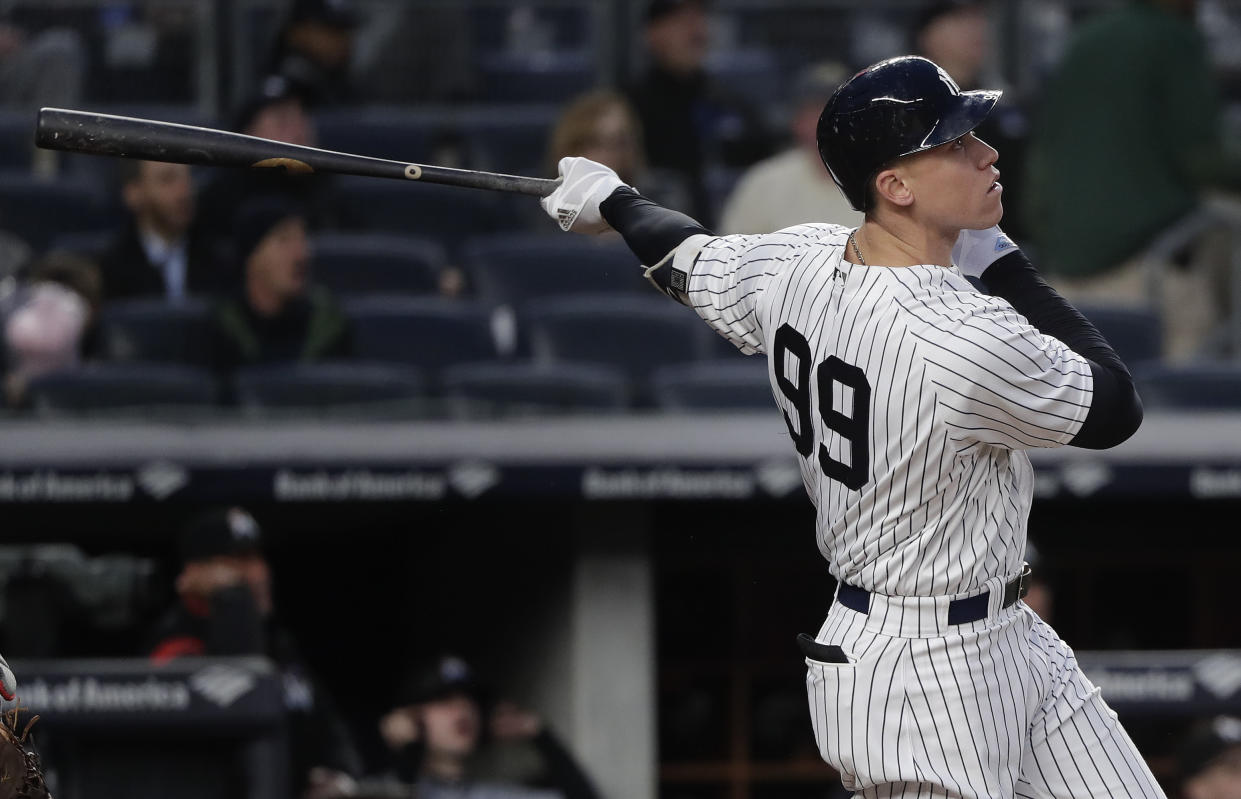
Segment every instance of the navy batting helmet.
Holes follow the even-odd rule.
[[[945,144],[971,131],[985,119],[1001,96],[1001,91],[961,91],[948,74],[930,60],[915,56],[903,56],[882,61],[856,74],[838,88],[821,113],[817,128],[818,150],[831,175],[855,210],[866,211],[868,184],[882,167],[895,159]]]

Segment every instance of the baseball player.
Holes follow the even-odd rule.
[[[541,202],[566,231],[619,230],[658,288],[687,306],[746,353],[766,354],[774,398],[784,416],[817,517],[817,543],[839,585],[817,637],[802,636],[810,712],[820,753],[858,797],[1160,797],[1164,795],[1133,744],[1057,634],[1021,602],[1029,572],[1022,560],[1033,483],[1027,448],[1069,445],[1099,449],[1122,443],[1141,425],[1142,411],[1129,372],[1093,326],[1043,282],[1026,257],[997,226],[1003,213],[996,152],[971,132],[995,106],[999,91],[961,91],[945,72],[925,58],[903,57],[877,63],[845,82],[826,105],[818,125],[819,153],[852,206],[865,214],[859,228],[807,223],[769,234],[716,237],[686,216],[651,203],[601,165],[574,157],[560,161],[561,186]],[[967,277],[980,279],[991,294],[980,294]]]

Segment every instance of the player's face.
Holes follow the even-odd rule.
[[[293,297],[304,291],[307,282],[310,253],[305,223],[299,218],[291,217],[276,225],[262,240],[249,258],[249,268],[254,277],[273,293],[282,297]]]
[[[902,159],[903,177],[914,198],[913,210],[917,218],[928,228],[944,231],[954,237],[962,229],[984,229],[998,224],[1003,214],[1001,198],[1002,188],[998,182],[999,170],[994,166],[999,157],[997,151],[969,132],[961,138],[924,152]]]
[[[477,745],[481,730],[481,720],[478,706],[469,696],[459,694],[424,704],[421,710],[421,718],[426,736],[427,747],[433,753],[462,758],[472,753]]]

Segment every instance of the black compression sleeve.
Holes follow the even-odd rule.
[[[1110,345],[1089,321],[1042,279],[1033,265],[1022,252],[1016,251],[999,259],[982,274],[982,282],[993,293],[1005,299],[1041,332],[1057,339],[1088,360],[1093,376],[1094,390],[1090,408],[1081,428],[1070,444],[1081,448],[1101,449],[1117,445],[1130,437],[1142,423],[1143,411],[1130,372]]]
[[[617,188],[600,206],[602,217],[620,234],[643,265],[650,266],[656,265],[685,240],[694,235],[703,234],[711,235],[709,231],[692,218],[680,212],[664,208],[639,194],[630,187],[622,186]]]

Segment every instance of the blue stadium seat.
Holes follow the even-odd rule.
[[[715,83],[740,96],[760,109],[782,100],[788,92],[789,84],[780,67],[779,60],[771,50],[763,48],[729,48],[710,52],[703,68]]]
[[[324,362],[324,363],[253,366],[239,370],[234,377],[234,386],[238,403],[244,410],[255,413],[271,410],[343,410],[354,409],[370,411],[382,408],[407,414],[417,414],[425,410],[426,382],[419,371],[410,367],[362,363]]]
[[[1079,311],[1095,325],[1120,356],[1124,362],[1131,365],[1144,361],[1160,358],[1162,353],[1162,329],[1160,316],[1156,311],[1143,308],[1086,303],[1075,304]]]
[[[110,216],[100,186],[94,182],[73,178],[63,178],[49,181],[37,178],[23,171],[0,173],[0,228],[17,235],[38,252],[45,250],[54,236],[62,233],[99,230],[115,227],[116,219]]]
[[[646,292],[656,299],[660,297],[643,277],[640,263],[622,241],[599,239],[582,236],[563,236],[536,234],[504,234],[473,238],[463,247],[463,263],[478,292],[489,301],[519,308],[531,300],[557,295],[593,292]]]
[[[550,136],[561,106],[553,105],[482,105],[460,110],[454,118],[456,127],[465,142],[474,167],[490,171],[540,176]]]
[[[477,303],[434,297],[368,297],[343,300],[343,308],[352,325],[355,357],[365,361],[408,365],[425,369],[433,382],[444,367],[460,363],[494,360],[500,356],[493,331],[491,309]]]
[[[539,361],[596,363],[620,368],[628,375],[635,390],[634,403],[647,404],[653,400],[648,381],[654,369],[666,365],[688,363],[704,359],[708,350],[706,336],[711,332],[693,312],[672,302],[653,302],[639,295],[594,294],[566,296],[528,303],[523,315],[534,357]]]
[[[69,232],[57,234],[50,239],[48,250],[64,251],[95,259],[107,250],[117,235],[117,230],[96,230],[92,231]]]
[[[32,164],[34,145],[34,135],[36,116],[35,110],[5,108],[0,110],[0,169],[9,170],[29,170]]]
[[[659,406],[664,409],[680,411],[700,409],[721,410],[772,409],[774,400],[765,358],[754,356],[737,360],[711,361],[662,367],[652,376],[653,393]]]
[[[376,233],[347,233],[333,232],[316,234],[312,240],[313,268],[316,281],[341,296],[375,293],[429,294],[438,292],[440,276],[447,262],[443,246],[432,240],[418,237]]]
[[[360,177],[344,176],[337,185],[337,192],[344,207],[358,209],[361,228],[374,232],[387,232],[431,238],[445,248],[451,258],[468,237],[511,229],[514,222],[501,214],[496,192],[451,186]]]
[[[553,415],[578,412],[616,412],[626,410],[629,394],[628,381],[623,371],[599,365],[562,363],[542,364],[519,362],[464,364],[446,369],[443,376],[443,393],[452,415],[463,418],[510,416]]]
[[[199,299],[187,299],[176,304],[162,299],[142,298],[109,303],[101,308],[99,324],[104,357],[115,362],[154,362],[208,366],[211,360],[211,331],[210,308],[206,301]]]
[[[1241,365],[1227,362],[1184,365],[1168,365],[1148,362],[1134,367],[1135,380],[1145,408],[1154,409],[1236,410],[1241,409]]]
[[[313,119],[318,135],[318,146],[326,149],[392,160],[428,163],[431,144],[438,132],[446,127],[443,115],[430,115],[393,107],[368,107],[322,110],[315,112]]]
[[[219,396],[218,385],[213,374],[203,368],[180,365],[144,363],[99,363],[88,363],[80,368],[53,373],[34,379],[29,386],[29,395],[35,411],[43,416],[59,416],[123,410],[144,411],[154,408],[175,407],[204,409],[214,406]]]
[[[480,98],[483,102],[502,103],[564,103],[593,87],[596,82],[596,66],[593,52],[588,50],[576,50],[565,52],[541,52],[529,54],[489,53],[480,57]]]

